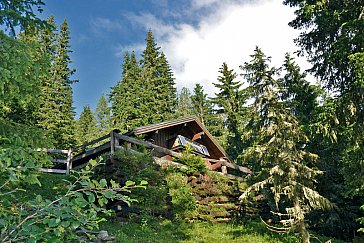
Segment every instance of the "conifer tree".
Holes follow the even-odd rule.
[[[193,114],[193,110],[191,97],[191,93],[189,89],[185,87],[183,87],[180,92],[178,96],[178,103],[177,116],[186,116],[191,115]]]
[[[242,111],[242,107],[245,102],[242,98],[242,94],[239,89],[241,85],[240,81],[235,81],[237,74],[231,69],[229,69],[227,64],[224,62],[222,66],[219,70],[220,75],[218,78],[218,83],[214,83],[215,87],[219,88],[219,93],[215,94],[217,97],[211,98],[212,102],[217,106],[216,114],[224,114],[225,120],[224,125],[227,130],[228,135],[227,138],[227,153],[232,157],[230,158],[236,159],[238,155],[242,153],[241,131]]]
[[[57,47],[57,41],[59,37],[57,30],[56,24],[52,16],[47,19],[47,21],[49,28],[42,30],[39,34],[39,41],[42,48],[41,48],[40,52],[48,57],[48,62],[44,64],[46,64],[47,70],[46,74],[42,76],[41,81],[41,92],[38,98],[39,102],[39,108],[35,112],[37,120],[37,124],[47,132],[55,131],[57,128],[56,122],[53,122],[58,118],[56,115],[58,111],[56,111],[58,108],[56,102],[56,96],[57,91],[56,89],[55,80],[53,79],[54,69],[53,65],[56,57]]]
[[[198,117],[202,124],[207,125],[208,127],[209,121],[208,123],[209,118],[208,118],[211,114],[212,113],[212,109],[211,102],[208,100],[207,95],[204,91],[202,85],[201,85],[197,83],[194,88],[193,93],[191,96],[192,106],[193,106],[194,114]]]
[[[50,55],[52,66],[50,67],[49,76],[43,80],[43,84],[42,93],[40,97],[40,108],[38,112],[38,126],[42,128],[52,136],[54,140],[54,146],[58,148],[67,148],[73,146],[75,142],[73,135],[74,135],[74,118],[75,114],[72,106],[73,100],[73,93],[71,85],[76,81],[70,79],[75,70],[69,67],[71,60],[69,54],[71,52],[69,43],[70,37],[67,21],[65,19],[60,28],[59,37],[50,31],[42,33],[41,41],[43,41],[44,48]],[[49,19],[49,23],[54,24],[53,18]]]
[[[146,48],[143,52],[141,62],[140,60],[142,71],[142,79],[145,84],[145,88],[143,98],[146,110],[144,111],[146,115],[146,124],[159,122],[173,117],[176,110],[176,90],[172,70],[163,52],[160,52],[160,47],[157,46],[151,31],[149,31],[146,40]]]
[[[104,135],[109,132],[110,132],[111,126],[110,108],[108,107],[107,100],[104,94],[102,94],[99,100],[95,109],[95,115],[97,127],[98,127],[99,135]]]
[[[298,65],[290,55],[286,52],[282,71],[286,72],[285,73],[281,80],[283,90],[281,98],[290,108],[292,113],[299,119],[302,124],[307,125],[314,122],[314,117],[318,107],[318,98],[321,92],[318,86],[312,85],[306,80],[306,73],[301,71]]]
[[[96,120],[95,117],[90,108],[89,105],[85,105],[87,106],[84,106],[83,110],[80,115],[80,117],[76,122],[75,136],[78,145],[81,145],[91,141],[97,137],[98,135],[98,128],[96,124]]]
[[[127,52],[124,58],[122,78],[112,89],[110,96],[113,126],[124,131],[140,126],[163,121],[174,116],[177,104],[176,97],[176,92],[173,74],[165,56],[157,45],[154,39],[151,31],[149,31],[146,40],[146,48],[141,55],[140,66],[137,62],[134,52],[130,55]]]
[[[279,94],[282,94],[281,86],[275,77],[279,70],[269,67],[270,58],[266,56],[257,46],[251,60],[243,66],[244,75],[252,87],[253,93],[252,98],[254,99],[252,112],[256,114],[252,116],[250,123],[252,130],[250,135],[254,141],[251,146],[247,150],[244,156],[259,163],[261,167],[258,177],[263,180],[254,184],[248,188],[239,199],[246,199],[252,191],[257,191],[265,187],[269,187],[275,199],[276,209],[276,214],[280,216],[283,228],[272,227],[270,228],[284,232],[294,230],[298,230],[302,237],[303,242],[309,242],[309,234],[306,228],[305,215],[313,209],[319,208],[330,207],[328,200],[319,195],[314,189],[315,177],[323,172],[309,167],[308,165],[313,165],[317,162],[318,156],[309,152],[302,148],[302,144],[307,143],[307,138],[300,126],[298,119],[279,101]],[[285,212],[279,210],[283,207]]]
[[[127,131],[135,127],[140,126],[146,124],[144,111],[146,111],[144,101],[145,83],[142,82],[141,77],[140,68],[137,62],[134,51],[132,54],[126,53],[124,57],[124,61],[122,67],[123,69],[122,74],[122,78],[112,89],[110,96],[111,107],[112,115],[112,119],[113,127],[119,129],[123,131]]]

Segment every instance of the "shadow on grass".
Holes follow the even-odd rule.
[[[111,235],[115,236],[116,242],[177,242],[190,239],[186,233],[190,230],[192,226],[182,221],[176,220],[153,220],[141,220],[141,222],[132,222],[123,223],[118,221],[112,220],[107,221],[100,224],[100,229],[108,231]]]
[[[226,233],[229,234],[234,238],[239,238],[243,236],[250,236],[248,235],[269,239],[275,239],[277,243],[278,242],[296,243],[301,242],[298,237],[292,234],[280,234],[269,231],[263,223],[258,220],[253,220],[255,221],[248,221],[244,223],[242,223],[240,227],[237,227],[231,226],[235,228],[230,231]]]

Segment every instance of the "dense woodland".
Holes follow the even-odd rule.
[[[245,202],[257,190],[265,194],[273,212],[280,220],[281,225],[271,229],[286,232],[294,230],[299,232],[304,242],[309,242],[308,228],[317,233],[349,241],[364,232],[364,6],[361,0],[308,1],[302,0],[285,0],[284,4],[296,8],[295,17],[288,25],[302,32],[294,41],[300,49],[299,55],[304,55],[312,65],[311,70],[302,70],[295,61],[294,55],[287,53],[280,67],[271,66],[271,58],[258,47],[251,51],[250,59],[242,61],[239,70],[233,70],[222,60],[219,76],[210,81],[219,91],[210,98],[198,82],[192,91],[184,87],[177,93],[173,72],[166,56],[158,45],[151,29],[146,36],[146,46],[139,58],[134,51],[125,53],[122,63],[121,78],[111,89],[109,93],[101,96],[94,111],[86,104],[77,120],[73,105],[72,84],[78,81],[71,77],[77,70],[70,68],[71,36],[66,19],[59,26],[52,16],[45,20],[39,19],[33,11],[44,4],[39,0],[26,0],[16,1],[0,0],[0,69],[0,158],[1,180],[5,182],[0,187],[0,221],[1,235],[9,237],[14,233],[16,215],[9,208],[9,202],[4,195],[12,194],[16,198],[16,190],[11,186],[26,183],[39,183],[35,169],[47,162],[47,158],[33,150],[42,147],[67,148],[79,145],[118,129],[124,132],[136,127],[183,116],[194,115],[204,124],[226,150],[235,163],[251,168],[255,173],[248,181],[249,186],[240,199]],[[317,83],[309,83],[306,78],[307,72],[316,77]],[[99,187],[104,188],[106,184],[100,183]]]

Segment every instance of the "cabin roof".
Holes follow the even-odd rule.
[[[210,133],[205,126],[201,123],[197,117],[193,116],[189,116],[187,117],[183,117],[166,121],[154,124],[138,127],[126,133],[126,135],[140,135],[145,134],[159,130],[169,128],[183,124],[194,125],[192,126],[197,127],[199,133],[200,131],[204,132],[204,139],[210,148],[210,150],[212,146],[215,151],[216,149],[221,156],[222,157],[224,157],[229,160],[229,158],[226,152],[225,151]]]

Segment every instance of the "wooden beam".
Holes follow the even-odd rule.
[[[253,174],[253,173],[249,168],[240,166],[233,163],[228,162],[224,160],[219,160],[209,159],[208,158],[209,162],[216,163],[221,162],[221,164],[229,168],[235,169],[245,173],[248,174]]]
[[[220,162],[216,162],[218,163],[212,164],[209,166],[211,170],[215,171],[216,170],[222,166],[222,163]]]
[[[81,159],[101,152],[106,152],[110,150],[110,142],[107,142],[93,149],[80,154],[72,158],[72,162],[74,162]]]
[[[192,139],[190,140],[194,141],[201,138],[201,136],[205,134],[203,131],[201,132],[200,132],[194,135]]]
[[[68,152],[68,150],[55,149],[39,148],[35,150],[39,152],[55,153],[62,153],[67,154]]]
[[[221,172],[224,174],[228,174],[227,169],[228,168],[224,165],[222,166],[221,167]]]
[[[131,137],[119,134],[116,133],[115,136],[116,137],[121,140],[132,143],[137,145],[146,147],[147,148],[152,149],[156,151],[161,153],[170,155],[174,157],[181,157],[182,155],[181,153],[175,152],[165,148],[152,144],[152,143],[141,140]]]
[[[108,135],[105,135],[97,139],[93,140],[89,142],[74,148],[73,147],[73,151],[75,151],[85,148],[90,145],[95,144],[101,141],[110,137],[110,134],[106,134]]]
[[[67,160],[61,159],[53,159],[52,162],[57,163],[63,164],[67,164]]]
[[[40,168],[39,168],[39,171],[43,172],[52,173],[66,174],[67,172],[67,170],[57,169]]]
[[[115,152],[115,133],[116,132],[112,131],[110,133],[110,139],[111,145],[110,144],[111,152],[112,156]]]

